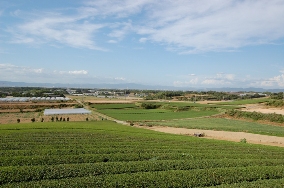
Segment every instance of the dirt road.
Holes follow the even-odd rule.
[[[203,138],[221,140],[225,140],[229,141],[240,142],[240,140],[245,138],[248,144],[249,143],[258,144],[274,146],[284,147],[284,137],[280,137],[263,135],[248,133],[242,132],[238,132],[218,131],[208,130],[190,129],[182,128],[166,127],[162,127],[158,126],[150,127],[143,126],[143,128],[144,128],[156,131],[168,133],[185,135],[189,135],[193,136],[195,132],[196,133],[203,133],[206,135]]]

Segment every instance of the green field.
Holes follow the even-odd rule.
[[[151,122],[151,121],[144,122],[145,125],[152,126],[156,126],[154,125],[160,126],[179,127],[191,129],[215,130],[222,131],[244,132],[273,136],[277,136],[284,137],[284,128],[280,126],[273,126],[271,125],[254,122],[249,122],[238,120],[219,118],[195,118],[197,119],[176,120],[172,120],[160,122],[155,121]]]
[[[193,118],[205,116],[209,116],[214,115],[219,113],[221,113],[215,110],[199,111],[192,111],[194,110],[188,111],[174,112],[174,111],[163,109],[141,109],[123,110],[125,109],[117,110],[108,109],[106,110],[99,110],[99,112],[107,115],[113,118],[121,120],[130,121],[135,121],[156,120],[165,120],[174,119]]]
[[[284,169],[284,152],[283,148],[210,140],[187,136],[166,134],[134,127],[117,124],[109,121],[97,121],[95,122],[61,122],[0,125],[0,187],[7,187],[209,187],[213,186],[252,187],[264,187],[268,185],[272,187],[283,187]]]
[[[260,98],[256,99],[249,99],[241,100],[237,100],[226,102],[221,102],[217,104],[219,105],[240,105],[253,104],[264,103],[269,101],[272,99],[266,98]]]
[[[131,104],[94,104],[90,106],[95,109],[99,112],[108,116],[119,120],[130,121],[134,121],[157,120],[167,120],[176,119],[193,118],[207,116],[215,115],[221,113],[225,109],[219,109],[213,106],[207,105],[203,105],[192,103],[152,103],[149,102],[149,104],[159,105],[160,107],[156,109],[142,109],[139,105]]]

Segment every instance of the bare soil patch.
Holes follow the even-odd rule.
[[[64,119],[65,119],[66,122],[68,117],[69,119],[69,121],[86,121],[86,119],[87,117],[89,121],[92,121],[101,120],[101,119],[98,115],[94,114],[78,114],[62,115],[46,116],[41,112],[26,112],[22,113],[0,113],[0,124],[6,124],[17,123],[17,119],[20,119],[20,123],[31,123],[31,119],[34,118],[35,118],[35,122],[41,122],[43,117],[43,121],[46,122],[52,122],[51,118],[54,117],[54,122],[57,116],[60,121],[60,118]]]
[[[201,138],[203,138],[221,140],[225,140],[229,141],[240,142],[242,138],[243,139],[246,139],[247,143],[260,144],[264,145],[275,146],[284,147],[284,137],[269,136],[256,134],[241,132],[218,131],[209,130],[193,129],[166,127],[156,126],[150,127],[142,126],[142,128],[144,128],[160,132],[175,134],[185,135],[194,136],[195,133],[204,133],[204,137]]]
[[[245,108],[241,109],[244,111],[252,112],[256,111],[254,112],[269,113],[273,113],[280,114],[284,115],[284,109],[282,108],[271,108],[265,105],[261,104],[248,104],[250,105],[245,105]]]

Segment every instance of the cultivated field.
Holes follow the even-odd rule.
[[[0,102],[0,124],[4,124],[17,123],[17,120],[20,119],[20,123],[28,123],[32,121],[30,120],[34,117],[36,122],[40,122],[42,121],[47,122],[51,122],[52,120],[51,121],[52,116],[45,116],[43,113],[44,109],[55,109],[74,108],[77,104],[78,106],[78,102],[74,101],[54,102],[43,102],[37,101],[39,102]],[[69,118],[69,121],[83,121],[87,118],[90,120],[97,120],[102,118],[95,114],[91,114],[85,115],[78,114],[72,115],[74,114],[70,115],[55,115],[52,117],[56,118],[57,116],[60,120],[60,118],[65,119]]]
[[[270,187],[280,187],[284,182],[283,156],[284,152],[283,148],[253,145],[242,143],[235,143],[224,141],[217,141],[185,136],[160,133],[134,127],[126,126],[107,121],[99,121],[95,122],[68,122],[13,124],[0,126],[0,151],[1,155],[0,166],[0,187],[207,187],[220,185],[238,187],[248,187],[270,185]]]
[[[189,102],[158,101],[124,100],[100,100],[87,97],[83,100],[77,97],[70,106],[63,104],[53,107],[49,104],[33,107],[27,105],[19,110],[18,106],[8,112],[0,112],[0,173],[0,187],[7,187],[214,187],[284,187],[283,148],[250,144],[255,143],[267,145],[284,146],[284,132],[283,123],[276,122],[283,116],[273,116],[275,121],[249,119],[250,114],[244,114],[249,117],[230,116],[231,113],[239,115],[238,111],[245,108],[245,105],[262,105],[257,103],[250,104],[246,101],[236,103],[224,104],[220,103],[204,104]],[[60,115],[52,116],[62,120],[52,122],[51,116],[44,116],[41,108],[66,108],[75,107],[75,105],[82,105],[93,112],[87,115]],[[205,133],[204,138],[209,138],[234,141],[233,142],[213,140],[193,137],[196,132]],[[127,123],[128,126],[113,122]],[[29,113],[28,109],[37,109]],[[35,122],[31,123],[31,118],[35,118]],[[254,118],[259,116],[253,113]]]

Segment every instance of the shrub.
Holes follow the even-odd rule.
[[[152,103],[142,103],[141,106],[142,108],[149,109],[156,109],[160,107],[161,105],[156,104]]]
[[[246,138],[244,138],[239,141],[242,143],[247,143],[247,142]]]

